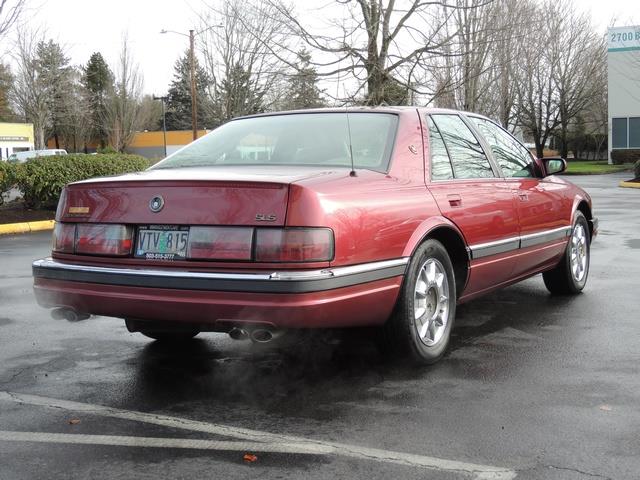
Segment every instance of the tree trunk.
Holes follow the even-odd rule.
[[[534,139],[534,141],[536,149],[536,154],[538,158],[543,158],[544,154],[544,144],[540,142],[540,138],[536,135]]]

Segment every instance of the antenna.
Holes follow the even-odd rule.
[[[351,164],[351,170],[349,176],[353,177],[357,176],[355,170],[354,164],[354,160],[352,148],[352,139],[350,126],[349,113],[347,106],[345,104],[345,110],[348,130],[349,152]]]

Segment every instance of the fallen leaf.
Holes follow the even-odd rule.
[[[256,455],[252,454],[245,454],[243,458],[245,462],[251,463],[257,461],[258,457]]]
[[[76,425],[81,423],[82,422],[78,419],[71,419],[67,422],[71,425]]]
[[[601,409],[599,410],[606,411],[610,411],[613,409],[609,406],[607,405],[603,405],[599,407]]]

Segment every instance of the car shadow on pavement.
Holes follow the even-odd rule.
[[[320,331],[307,335],[298,343],[286,347],[255,345],[248,341],[232,341],[221,335],[203,335],[185,343],[172,345],[151,342],[142,348],[132,360],[135,365],[135,379],[122,407],[166,408],[184,402],[203,402],[217,410],[232,406],[234,412],[242,411],[241,407],[266,412],[280,412],[295,409],[297,415],[319,415],[318,410],[307,405],[311,397],[317,405],[369,399],[375,386],[383,382],[432,380],[464,370],[464,378],[475,374],[486,376],[486,369],[499,369],[505,355],[522,356],[523,339],[507,337],[496,349],[493,336],[507,330],[519,332],[524,339],[533,338],[543,325],[565,322],[567,309],[575,298],[550,296],[540,289],[533,295],[529,286],[513,286],[503,291],[460,306],[449,350],[440,362],[431,366],[415,367],[400,359],[386,358],[376,347],[373,330],[353,329],[338,331]],[[511,358],[508,363],[512,372],[523,361]],[[465,348],[472,354],[458,355]]]

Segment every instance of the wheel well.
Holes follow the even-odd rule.
[[[593,233],[593,226],[591,209],[586,201],[581,201],[576,209],[582,212],[587,220],[589,230],[590,234],[590,238],[592,237]]]
[[[452,263],[454,271],[457,296],[459,297],[466,283],[467,279],[469,264],[469,259],[467,249],[464,242],[457,232],[450,228],[442,227],[433,230],[428,233],[425,239],[431,238],[439,241],[447,251]]]

